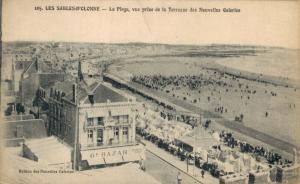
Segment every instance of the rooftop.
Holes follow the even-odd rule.
[[[219,143],[214,137],[207,132],[201,127],[197,127],[190,133],[184,136],[177,139],[176,139],[177,141],[188,145],[191,147],[196,149],[197,150],[199,148],[207,150],[212,146],[214,145],[218,145]]]
[[[116,102],[127,102],[128,98],[109,85],[102,82],[96,81],[92,81],[86,82],[81,80],[78,84],[78,98],[81,103],[85,104],[89,104],[91,103],[88,97],[89,94],[93,94],[93,97],[94,103],[99,103]],[[65,93],[65,97],[64,98],[70,101],[73,99],[72,86],[75,83],[71,81],[64,81],[62,82],[57,82],[52,86],[54,90],[55,89]],[[50,89],[46,90],[50,93]]]
[[[106,103],[107,101],[114,102],[126,102],[127,100],[127,98],[109,87],[103,84],[99,84],[94,90],[93,92],[94,98],[94,103]],[[84,103],[86,104],[90,103],[89,99],[86,99]]]
[[[36,162],[19,156],[18,154],[20,151],[20,147],[16,148],[5,148],[3,151],[3,155],[5,155],[5,159],[3,159],[3,169],[0,170],[0,175],[5,177],[1,177],[1,182],[6,183],[13,183],[36,184],[47,184],[52,183],[71,184],[80,184],[84,183],[95,184],[101,183],[106,184],[114,183],[123,184],[131,183],[132,184],[137,184],[141,183],[146,184],[160,184],[156,179],[144,172],[139,169],[139,165],[132,163],[124,164],[120,166],[89,170],[77,172],[67,173],[59,173],[59,169],[41,162]],[[40,170],[49,171],[41,174],[25,173],[27,174],[20,174],[20,170],[25,171],[25,170],[33,172],[33,170],[42,171]],[[55,154],[53,155],[59,157],[59,154]],[[54,172],[59,174],[53,174]]]

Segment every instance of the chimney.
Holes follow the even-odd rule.
[[[78,75],[79,81],[83,81],[84,80],[82,71],[81,66],[81,62],[79,59],[78,68]]]
[[[60,100],[61,96],[61,92],[59,90],[57,93],[57,100],[60,101],[61,99]]]
[[[35,67],[37,72],[39,72],[39,68],[38,61],[37,57],[34,58],[35,62],[34,60],[35,63]]]
[[[53,97],[53,88],[51,88],[50,91],[50,97]]]
[[[77,84],[75,83],[73,83],[72,88],[72,100],[75,104],[77,101]]]
[[[63,91],[61,94],[61,98],[65,97],[65,93]]]

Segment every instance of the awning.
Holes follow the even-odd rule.
[[[122,155],[117,155],[119,156],[112,156],[102,157],[105,162],[105,164],[120,163],[124,162],[126,160],[124,160]],[[98,163],[93,163],[96,164]]]
[[[99,165],[117,163],[127,162],[138,161],[142,159],[145,159],[145,151],[144,146],[140,145],[132,145],[128,146],[116,147],[102,148],[90,150],[82,150],[81,152],[82,160],[86,160],[89,164],[90,165]]]

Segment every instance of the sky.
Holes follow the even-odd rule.
[[[239,1],[168,1],[169,2],[159,0],[139,1],[132,0],[124,1],[78,0],[21,0],[3,0],[3,25],[2,29],[3,33],[3,41],[54,41],[87,42],[122,43],[131,42],[163,43],[172,44],[238,44],[255,45],[276,46],[292,48],[299,48],[300,41],[299,1],[249,1],[245,0]],[[119,6],[130,8],[137,7],[141,8],[146,7],[152,7],[197,8],[221,8],[235,8],[240,9],[241,13],[200,13],[150,12],[145,13],[137,12],[123,13],[125,12],[83,12],[61,11],[35,11],[33,7],[38,6],[47,6],[68,5],[91,6],[99,6],[106,9]]]

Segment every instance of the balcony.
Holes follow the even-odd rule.
[[[130,142],[122,143],[118,143],[106,144],[101,143],[93,144],[85,145],[81,145],[81,150],[86,150],[101,149],[105,148],[120,147],[127,146],[138,145],[138,143],[134,141]]]
[[[113,120],[109,121],[104,121],[104,122],[100,124],[96,123],[92,124],[93,125],[86,124],[86,128],[88,129],[89,128],[101,128],[111,126],[128,126],[131,124],[128,122],[117,122]]]

